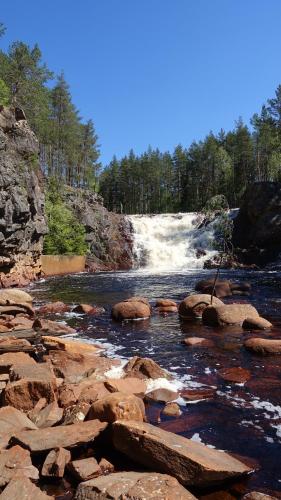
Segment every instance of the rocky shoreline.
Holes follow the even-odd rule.
[[[12,289],[0,291],[0,375],[1,381],[0,436],[1,450],[0,457],[1,499],[21,499],[24,491],[27,498],[103,499],[108,498],[206,499],[227,498],[210,493],[206,496],[202,491],[225,489],[229,481],[250,474],[258,466],[246,457],[235,457],[150,424],[147,410],[152,401],[162,405],[162,414],[176,419],[181,413],[178,398],[194,398],[199,396],[186,389],[177,392],[168,386],[173,377],[150,358],[133,357],[124,364],[120,360],[108,358],[102,347],[62,336],[75,334],[75,330],[50,318],[53,314],[69,312],[71,307],[61,302],[53,302],[34,309],[31,296],[23,291]],[[153,314],[169,315],[178,313],[184,321],[202,321],[211,326],[235,324],[254,331],[270,329],[271,325],[249,304],[224,304],[222,299],[230,295],[248,295],[249,284],[235,284],[225,280],[217,282],[212,303],[209,291],[214,282],[207,280],[197,284],[197,293],[188,296],[179,304],[169,299],[158,299],[153,310],[147,298],[133,297],[112,307],[113,321],[120,321],[146,318]],[[262,355],[281,353],[281,341],[262,338],[256,335],[245,341],[245,347]],[[100,315],[103,309],[87,304],[81,304],[71,309],[79,314]],[[220,374],[227,380],[247,380],[246,369],[234,372],[227,370]],[[276,498],[268,495],[254,492],[233,497],[251,500]],[[207,342],[204,338],[187,337],[186,347]]]

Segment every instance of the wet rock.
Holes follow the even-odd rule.
[[[278,500],[277,498],[260,492],[253,491],[253,492],[248,493],[242,497],[242,500]]]
[[[47,333],[51,335],[60,335],[71,334],[76,333],[76,330],[65,324],[53,321],[40,318],[41,319],[37,318],[33,324],[33,329],[41,331],[39,332]]]
[[[101,314],[106,311],[105,310],[105,309],[101,307],[98,307],[86,304],[80,304],[74,308],[73,311],[74,312],[80,314],[85,314],[96,315]]]
[[[156,300],[156,307],[177,307],[177,303],[174,301],[170,299],[165,299],[161,298]]]
[[[39,314],[52,314],[68,312],[70,311],[70,309],[69,305],[59,301],[55,302],[54,302],[46,304],[40,307],[38,311]]]
[[[104,458],[102,458],[99,463],[99,466],[103,475],[107,475],[114,472],[115,470],[114,465],[106,459]]]
[[[17,445],[12,447],[8,450],[2,450],[0,454],[0,486],[1,488],[5,486],[13,479],[17,477],[26,477],[35,480],[39,480],[39,473],[36,467],[33,466],[30,456],[30,452]]]
[[[98,476],[101,475],[102,472],[98,463],[94,457],[87,458],[73,461],[68,464],[68,470],[73,477],[80,482],[89,480]]]
[[[260,317],[256,318],[246,318],[243,323],[242,326],[244,329],[259,329],[261,330],[270,328],[273,326],[269,321],[264,318]]]
[[[139,499],[168,500],[195,500],[197,499],[182,486],[178,482],[175,478],[165,474],[155,473],[133,472],[120,472],[104,476],[79,484],[76,494],[76,500],[81,500],[101,498],[117,500],[123,498],[129,500]]]
[[[205,309],[202,316],[203,323],[209,326],[224,326],[233,324],[237,324],[242,325],[246,318],[259,318],[259,315],[256,309],[252,305],[248,304],[227,304],[229,305],[210,306]]]
[[[213,347],[214,345],[213,341],[210,340],[205,338],[197,337],[186,337],[183,342],[188,346],[192,347],[196,346],[209,347]]]
[[[104,398],[93,403],[87,415],[87,420],[98,419],[102,421],[111,423],[120,420],[128,420],[143,421],[145,416],[145,409],[143,401],[139,398],[133,395],[127,395],[119,392],[115,392]]]
[[[39,412],[34,421],[38,428],[42,428],[51,427],[57,424],[62,420],[63,414],[63,409],[58,407],[56,401],[54,401],[48,405]]]
[[[7,305],[11,303],[14,304],[24,303],[28,303],[32,304],[33,300],[33,297],[29,294],[21,290],[15,289],[14,288],[10,289],[0,290],[0,305]]]
[[[117,392],[121,392],[128,395],[133,394],[141,396],[144,396],[147,388],[147,384],[142,380],[136,377],[128,377],[124,379],[108,379],[104,384],[107,390],[112,393]]]
[[[16,432],[22,430],[29,430],[27,429],[36,430],[37,426],[22,412],[10,406],[0,408],[0,449],[6,448],[12,435]]]
[[[138,301],[139,302],[131,301],[127,301],[125,302],[121,302],[114,305],[111,313],[114,320],[120,321],[124,320],[145,319],[150,317],[151,313],[150,307],[146,304],[142,302]]]
[[[136,377],[142,379],[170,378],[167,372],[159,366],[156,362],[149,358],[143,358],[135,356],[136,357],[131,358],[124,368],[124,372],[126,373],[125,377]]]
[[[37,401],[41,398],[45,398],[49,403],[55,400],[54,384],[49,380],[41,380],[35,379],[33,380],[24,378],[15,382],[9,383],[7,385],[3,392],[3,404],[8,406],[8,405],[23,411],[27,412],[32,410]]]
[[[212,388],[200,388],[196,389],[185,389],[180,392],[180,396],[185,399],[191,401],[195,401],[203,399],[209,399],[214,398],[216,390]]]
[[[166,416],[173,417],[179,417],[182,413],[180,407],[177,403],[167,403],[162,411],[162,414]]]
[[[27,478],[21,477],[22,478],[17,478],[11,481],[2,493],[1,492],[0,499],[3,500],[21,500],[25,499],[27,500],[31,499],[35,500],[54,500],[54,497],[48,495],[43,492],[36,486]]]
[[[157,313],[161,314],[178,313],[178,307],[176,306],[163,306],[159,307],[156,307],[155,310]]]
[[[131,297],[125,300],[124,302],[139,302],[147,305],[148,307],[149,305],[149,300],[147,298],[140,296],[134,296],[132,297]]]
[[[183,485],[189,485],[206,487],[212,484],[244,474],[248,473],[250,470],[246,465],[224,452],[219,452],[204,445],[166,431],[145,423],[125,421],[121,421],[113,423],[113,442],[116,449],[120,451],[132,459],[152,469],[156,469],[164,473],[170,473],[180,481]]]
[[[243,383],[247,382],[251,377],[251,375],[250,371],[241,367],[233,367],[231,368],[227,368],[219,370],[218,371],[218,375],[226,381],[228,382]]]
[[[277,355],[281,354],[281,339],[277,339],[275,340],[271,339],[257,338],[250,338],[244,342],[244,346],[248,349],[258,354],[265,355]]]
[[[202,317],[202,314],[205,308],[210,305],[212,300],[211,295],[207,294],[197,294],[195,295],[191,295],[185,298],[179,305],[179,314],[182,319],[189,319],[198,318]],[[222,306],[224,303],[217,298],[213,296],[213,302],[212,302],[214,306]]]
[[[54,427],[42,429],[18,432],[12,436],[12,443],[17,443],[33,452],[48,451],[58,447],[69,448],[86,444],[94,440],[107,426],[107,422],[101,422],[98,420],[90,420],[90,421],[64,426]]]
[[[177,399],[178,399],[179,395],[177,392],[167,389],[163,388],[153,390],[145,395],[145,400],[150,401],[161,402],[165,403],[173,401]]]
[[[214,284],[215,280],[214,278],[212,279],[202,280],[197,283],[195,287],[195,290],[200,292],[204,294],[212,294],[214,290],[214,295],[218,298],[223,298],[229,296],[233,295],[232,294],[231,284],[229,280],[217,280],[215,286],[215,290],[214,288]]]
[[[101,351],[102,347],[94,344],[89,344],[77,341],[49,336],[42,336],[42,342],[44,346],[45,346],[47,350],[61,350],[65,351],[69,353],[78,354],[97,354]]]
[[[41,473],[42,477],[50,477],[63,478],[65,470],[66,465],[71,461],[71,455],[70,451],[60,447],[50,451],[47,456],[44,462]]]

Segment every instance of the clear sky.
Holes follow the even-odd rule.
[[[106,164],[115,153],[119,158],[132,148],[139,154],[150,145],[163,151],[172,149],[179,143],[188,146],[193,140],[202,138],[211,130],[216,133],[222,128],[226,130],[232,128],[236,119],[241,115],[246,122],[274,92],[281,79],[281,0],[14,0],[9,2],[1,0],[0,20],[7,26],[6,36],[0,40],[5,49],[13,40],[21,40],[31,45],[37,41],[42,51],[44,60],[50,68],[58,74],[62,69],[70,86],[74,101],[84,119],[93,118],[101,145],[101,159]]]

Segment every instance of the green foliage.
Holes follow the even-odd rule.
[[[230,218],[228,201],[224,195],[216,195],[207,201],[205,206],[202,211],[205,217],[209,222],[215,219],[214,229],[215,235],[215,240],[213,244],[213,248],[224,254],[228,254],[233,253],[232,239],[233,225],[233,220]]]
[[[2,105],[6,106],[9,104],[10,100],[10,93],[8,88],[4,81],[0,78],[0,105]]]
[[[46,213],[48,221],[48,226],[49,232],[44,241],[44,246],[43,253],[49,255],[85,255],[88,248],[85,239],[85,228],[77,219],[70,209],[68,209],[62,200],[58,191],[56,191],[56,180],[53,179],[47,196],[46,205]]]

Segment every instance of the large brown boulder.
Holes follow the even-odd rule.
[[[161,298],[156,300],[156,307],[177,307],[177,303],[174,301],[170,299],[165,299]]]
[[[33,409],[34,405],[42,398],[45,398],[49,404],[50,403],[55,400],[54,384],[51,380],[30,379],[24,378],[14,382],[8,383],[3,392],[2,400],[4,405],[8,405],[23,411],[27,412]]]
[[[107,426],[107,422],[101,422],[98,420],[90,420],[90,421],[64,426],[53,427],[42,429],[26,431],[21,431],[13,435],[11,439],[12,444],[18,444],[33,452],[49,451],[55,448],[70,448],[87,444],[94,440]]]
[[[153,500],[196,500],[196,498],[182,486],[178,482],[175,478],[165,474],[141,472],[133,472],[119,472],[80,483],[77,490],[75,500],[95,499],[99,498],[117,500],[123,499],[130,500],[142,499]]]
[[[151,313],[150,306],[145,303],[138,301],[131,301],[127,301],[121,302],[114,305],[111,313],[114,320],[120,321],[125,320],[146,319],[150,317]]]
[[[215,306],[220,306],[224,305],[222,301],[215,297],[212,298],[210,294],[194,294],[196,295],[191,295],[185,298],[179,305],[179,314],[182,319],[189,319],[200,318],[205,308],[209,306],[211,303]]]
[[[48,350],[61,350],[65,351],[69,353],[78,354],[98,354],[102,349],[102,347],[97,345],[93,344],[84,343],[80,341],[72,340],[50,336],[42,336],[42,342],[44,346]]]
[[[131,358],[124,368],[126,378],[130,377],[134,377],[142,379],[170,378],[167,372],[156,363],[156,362],[149,358],[143,358],[135,356],[135,357]]]
[[[214,449],[211,449],[202,444],[163,430],[149,424],[129,421],[118,421],[113,424],[113,441],[115,448],[134,460],[153,470],[157,470],[163,473],[171,474],[179,480],[182,484],[195,486],[206,487],[251,471],[246,465],[224,452],[220,452]]]
[[[246,318],[259,318],[259,313],[252,305],[248,304],[230,304],[226,305],[217,306],[215,305],[207,307],[204,311],[202,317],[203,323],[209,326],[225,326],[233,324],[237,324],[242,325]]]
[[[143,400],[133,395],[127,395],[120,392],[115,392],[93,403],[87,415],[87,420],[95,419],[99,419],[100,421],[112,423],[118,420],[128,420],[143,421],[145,416],[145,409]]]
[[[195,290],[200,292],[204,294],[212,294],[214,289],[214,295],[218,298],[222,298],[227,296],[231,296],[232,294],[231,284],[229,280],[217,280],[216,283],[214,278],[212,279],[213,278],[210,279],[202,280],[197,283],[195,287]],[[215,288],[214,287],[215,284]]]
[[[242,326],[244,329],[255,330],[262,330],[271,328],[273,326],[269,321],[262,317],[255,318],[257,317],[254,317],[250,318],[246,318],[243,322]]]
[[[11,367],[13,366],[22,365],[36,365],[36,363],[34,359],[28,354],[20,352],[15,352],[17,353],[7,353],[0,355],[0,373],[7,373],[9,372]]]
[[[244,342],[244,346],[248,349],[258,354],[265,355],[277,355],[281,354],[281,339],[274,339],[254,338],[250,338]]]

